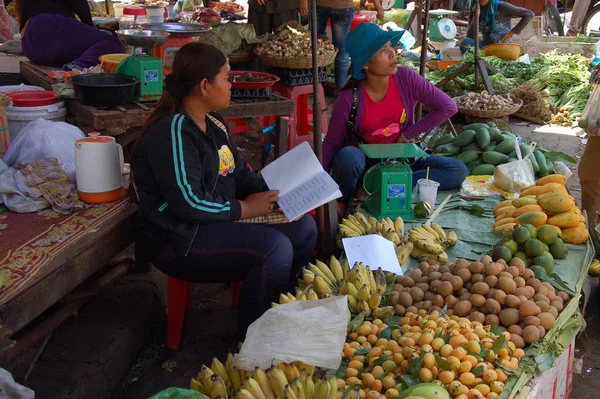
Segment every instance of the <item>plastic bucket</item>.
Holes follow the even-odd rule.
[[[16,85],[0,86],[0,92],[3,93],[11,93],[21,91],[34,91],[38,90],[42,91],[46,90],[41,87],[21,84],[22,85]]]
[[[67,110],[64,102],[61,101],[54,104],[45,106],[31,107],[19,107],[11,106],[7,107],[7,113],[8,125],[11,141],[14,141],[21,130],[30,122],[39,118],[54,121],[60,121],[64,122],[66,120]]]
[[[163,23],[164,21],[165,8],[163,7],[145,7],[146,9],[146,16],[149,23]]]

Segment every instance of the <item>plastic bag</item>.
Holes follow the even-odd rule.
[[[15,382],[11,373],[1,368],[0,369],[0,399],[34,399],[35,395],[34,391]]]
[[[209,399],[208,397],[199,392],[193,390],[171,387],[156,394],[148,399]]]
[[[265,370],[276,364],[300,361],[307,364],[329,369],[338,369],[341,363],[341,353],[346,337],[347,327],[349,320],[347,296],[337,296],[320,300],[297,301],[275,307],[268,310],[248,328],[247,334],[239,354],[234,356],[234,365],[240,369],[253,370],[257,367]]]
[[[535,184],[535,174],[531,163],[528,158],[533,155],[533,150],[523,159],[518,142],[519,141],[515,140],[515,150],[517,155],[518,161],[516,161],[496,166],[494,173],[494,184],[503,190],[510,192],[517,193],[521,191],[525,188]]]
[[[26,162],[30,163],[47,158],[56,158],[63,169],[67,174],[71,180],[75,181],[75,157],[74,144],[75,140],[85,137],[84,133],[78,128],[65,122],[55,122],[39,118],[33,121],[28,124],[21,130],[16,138],[10,145],[4,157],[4,162],[11,167],[15,167],[22,162]]]

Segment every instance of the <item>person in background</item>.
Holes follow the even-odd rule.
[[[362,178],[368,165],[367,157],[359,147],[359,143],[379,144],[405,143],[414,139],[450,118],[457,112],[456,104],[450,97],[409,68],[397,66],[396,46],[403,32],[386,32],[373,23],[362,23],[348,34],[346,47],[351,59],[351,78],[346,88],[341,91],[335,103],[323,145],[323,168],[329,172],[340,188],[343,202],[348,203],[362,186]],[[416,161],[412,166],[414,187],[419,179],[424,178],[429,167],[429,178],[440,183],[440,190],[452,189],[460,186],[468,174],[465,164],[458,160],[439,156],[430,156]],[[417,121],[414,114],[418,103],[425,105],[430,111],[425,117]],[[355,107],[355,116],[351,114]]]
[[[587,32],[581,32],[582,28],[583,21],[585,17],[590,6],[591,0],[575,0],[573,7],[570,21],[568,25],[568,29],[567,36],[576,36],[581,33],[585,34]],[[596,29],[600,29],[600,25],[594,28]]]
[[[63,66],[64,70],[83,69],[98,65],[100,56],[112,53],[123,53],[123,48],[118,38],[104,31],[99,30],[94,27],[90,10],[86,0],[16,0],[15,8],[20,26],[24,54],[34,63],[47,66]],[[79,17],[78,21],[75,16]]]
[[[4,1],[0,0],[0,43],[5,43],[13,39],[13,26],[12,21],[6,10]]]
[[[354,14],[354,5],[353,0],[317,0],[317,34],[320,36],[326,36],[326,31],[329,21],[331,24],[332,42],[334,46],[338,51],[334,64],[335,87],[338,91],[345,85],[348,80],[348,70],[350,63],[349,56],[345,48],[346,38],[350,30]],[[383,18],[383,8],[381,4],[381,0],[375,0],[374,2],[377,12],[377,19]]]
[[[308,15],[308,0],[248,0],[248,23],[253,25],[257,36],[265,34],[271,33],[281,25],[286,22],[292,20],[297,20],[299,11],[304,15]]]
[[[216,48],[204,43],[191,43],[184,46],[176,53],[171,74],[165,80],[165,92],[139,138],[132,160],[132,183],[139,206],[139,228],[152,263],[167,275],[190,282],[217,283],[243,282],[239,312],[239,335],[243,338],[247,327],[277,301],[279,293],[291,290],[296,284],[296,276],[308,262],[316,243],[317,231],[315,221],[308,215],[290,223],[270,224],[254,224],[241,220],[274,214],[279,191],[270,191],[262,178],[250,170],[226,129],[225,122],[217,112],[229,106],[230,97],[229,68],[226,56]]]
[[[504,1],[494,0],[479,0],[480,10],[479,30],[483,38],[479,41],[480,47],[492,44],[501,43],[510,43],[514,35],[520,34],[534,16],[534,13],[529,9],[514,6]],[[476,0],[471,0],[471,10],[466,38],[460,42],[460,48],[463,53],[467,52],[471,48],[475,46],[475,25],[474,20]],[[511,19],[520,17],[520,20],[514,28],[511,28]]]

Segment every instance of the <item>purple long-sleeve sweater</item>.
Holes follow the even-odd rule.
[[[397,73],[392,77],[397,87],[407,114],[406,120],[402,128],[402,136],[406,141],[410,141],[420,134],[429,130],[451,117],[458,111],[455,102],[447,95],[411,69],[404,67],[399,67]],[[329,124],[328,131],[323,144],[323,166],[326,171],[330,171],[335,155],[342,147],[350,145],[357,146],[361,140],[359,131],[364,113],[364,84],[360,81],[358,92],[358,101],[359,105],[356,114],[355,131],[351,132],[347,125],[352,104],[352,89],[346,89],[340,93],[334,105]],[[415,123],[415,110],[418,102],[428,107],[430,111],[425,117]]]

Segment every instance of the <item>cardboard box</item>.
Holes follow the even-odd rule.
[[[574,340],[556,360],[553,368],[537,376],[527,384],[525,388],[520,391],[521,392],[530,387],[530,390],[526,397],[529,399],[565,399],[569,397],[572,387],[573,372],[572,365],[574,357],[575,347],[575,340]],[[518,393],[517,398],[522,397]]]

